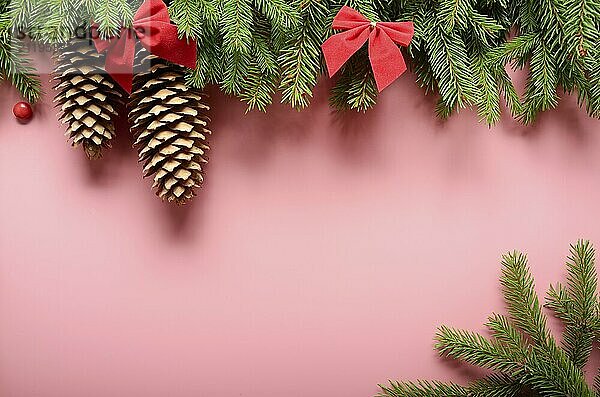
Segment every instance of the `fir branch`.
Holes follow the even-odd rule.
[[[502,275],[500,282],[503,288],[503,294],[511,319],[520,330],[525,333],[536,343],[542,346],[546,347],[551,345],[553,340],[548,331],[546,325],[546,316],[542,313],[538,298],[535,291],[534,281],[529,269],[526,256],[523,253],[513,252],[503,256],[502,263]]]
[[[558,103],[557,87],[558,83],[556,61],[546,43],[541,41],[539,46],[534,52],[530,62],[530,74],[527,81],[526,88],[523,111],[518,117],[525,124],[529,124],[535,121],[537,114],[543,111],[556,107]]]
[[[523,107],[521,101],[512,81],[503,66],[496,65],[497,68],[498,84],[502,94],[504,96],[506,104],[511,113],[512,116],[516,118],[523,111]]]
[[[586,384],[583,372],[573,364],[562,350],[551,347],[546,350],[536,346],[536,351],[540,354],[532,357],[528,360],[527,375],[523,377],[523,382],[528,384],[542,395],[553,396],[565,396],[594,397],[594,393]]]
[[[600,21],[600,3],[596,0],[564,0],[563,6],[565,23],[564,34],[565,42],[564,46],[571,55],[566,58],[567,66],[566,70],[573,73],[566,73],[566,77],[571,77],[571,79],[561,79],[567,81],[561,83],[567,86],[567,90],[577,89],[580,106],[584,103],[588,112],[592,116],[600,116],[600,99],[597,85],[600,78],[600,72],[595,64],[600,38],[600,28],[595,21]]]
[[[256,109],[264,112],[268,106],[272,103],[272,96],[275,92],[277,87],[277,72],[263,72],[260,65],[253,59],[248,71],[248,77],[240,98],[247,103],[248,107],[246,112]]]
[[[524,393],[524,389],[523,385],[513,378],[504,374],[493,374],[475,381],[468,386],[469,397],[521,397]]]
[[[349,107],[348,102],[349,96],[348,92],[353,78],[353,76],[351,72],[350,65],[345,65],[338,73],[339,76],[336,81],[330,93],[329,100],[330,106],[339,111],[347,110]],[[352,62],[352,58],[351,60],[348,62]]]
[[[87,25],[92,18],[87,12],[84,2],[81,0],[47,0],[48,15],[40,29],[39,33],[41,41],[47,43],[62,43],[72,38],[77,28],[83,24]]]
[[[298,24],[299,20],[299,14],[297,9],[284,0],[254,0],[254,2],[261,13],[266,16],[273,25],[286,29],[292,28]]]
[[[469,397],[470,395],[467,389],[456,384],[448,383],[423,381],[415,382],[396,382],[390,381],[390,385],[386,386],[380,385],[381,391],[376,397]]]
[[[475,83],[473,79],[472,69],[466,47],[461,37],[455,33],[448,33],[440,27],[436,26],[427,32],[429,37],[425,40],[425,46],[431,69],[437,81],[437,86],[444,106],[449,109],[460,108],[464,107],[475,102]]]
[[[350,109],[364,112],[376,105],[378,96],[378,92],[373,72],[369,63],[365,60],[361,60],[357,57],[354,61],[351,68],[353,76],[358,77],[350,82],[347,93],[348,93],[347,103]]]
[[[469,18],[472,12],[472,7],[471,0],[439,0],[438,16],[443,23],[447,32],[451,32],[455,27],[457,25],[464,27],[469,23]]]
[[[266,21],[258,18],[255,22],[255,30],[253,36],[253,50],[251,59],[241,96],[241,99],[249,105],[247,111],[255,109],[262,111],[266,111],[267,106],[272,103],[272,96],[276,91],[279,75],[279,71],[276,59],[275,49],[273,47],[273,43],[270,38],[270,24]]]
[[[355,9],[366,17],[372,21],[379,21],[380,19],[377,13],[372,0],[346,0],[340,1],[338,0],[339,7],[332,8],[335,12],[336,15],[342,5],[346,5]]]
[[[239,95],[243,90],[244,80],[248,72],[252,47],[252,35],[251,26],[248,22],[253,20],[253,9],[250,0],[223,0],[222,11],[222,19],[220,27],[223,34],[223,51],[226,68],[222,82],[223,89],[227,93]]]
[[[528,60],[531,53],[539,44],[539,39],[537,35],[533,33],[528,34],[524,34],[516,37],[506,42],[491,50],[490,55],[490,60],[503,66],[513,61],[514,66],[518,68],[523,68]]]
[[[43,6],[41,2],[43,0],[11,0],[8,4],[7,13],[12,21],[12,24],[15,30],[31,33],[32,30],[37,29],[41,26],[47,15],[48,8]]]
[[[376,104],[378,93],[372,70],[368,61],[366,48],[363,48],[353,55],[340,72],[341,74],[331,92],[330,98],[330,102],[333,107],[338,110],[343,110],[352,109],[364,112],[371,108]]]
[[[512,116],[526,124],[533,122],[539,113],[558,106],[560,90],[577,95],[578,102],[591,116],[600,117],[600,1],[594,0],[394,0],[170,0],[169,13],[181,36],[198,41],[198,68],[188,75],[188,81],[196,86],[217,82],[227,94],[247,95],[249,86],[264,87],[260,82],[275,82],[282,94],[282,100],[297,108],[307,107],[322,68],[320,44],[332,33],[330,22],[343,5],[351,6],[373,21],[411,20],[415,21],[415,36],[407,51],[411,58],[410,66],[426,93],[435,92],[441,97],[436,108],[440,117],[447,117],[464,107],[476,106],[480,118],[490,125],[500,120],[500,95],[504,97]],[[118,33],[122,26],[129,26],[140,0],[0,0],[0,29],[15,29],[45,43],[58,44],[71,37],[78,27],[88,25],[91,20],[98,22],[103,38]],[[333,106],[365,110],[375,105],[378,97],[365,55],[348,62],[331,94]],[[529,70],[524,97],[519,99],[510,77],[503,68],[507,63]],[[257,21],[268,21],[269,31],[265,36],[263,29]],[[24,88],[29,83],[26,75],[16,82]],[[507,33],[512,27],[517,35],[509,40]]]
[[[220,26],[223,33],[223,45],[226,52],[244,54],[248,55],[251,50],[252,35],[249,22],[253,20],[253,9],[250,0],[223,0],[221,23]]]
[[[204,35],[198,39],[197,46],[197,55],[196,68],[188,73],[186,77],[186,82],[196,88],[203,89],[208,83],[218,84],[221,80],[222,76],[221,74],[224,68],[222,56],[220,49],[220,37],[217,31],[212,31],[208,32],[204,32]]]
[[[585,60],[588,72],[589,83],[588,102],[586,106],[588,114],[593,117],[600,118],[600,48],[593,48],[588,51]]]
[[[592,344],[598,332],[598,314],[597,277],[594,258],[595,254],[594,250],[590,243],[585,241],[580,241],[576,244],[571,246],[571,253],[567,261],[568,276],[566,289],[560,283],[548,290],[547,306],[556,312],[557,317],[565,322],[565,329],[563,337],[564,348],[570,358],[577,367],[582,368],[588,360],[592,349]]]
[[[517,374],[521,372],[524,366],[521,353],[516,353],[510,350],[504,345],[496,341],[491,341],[476,333],[463,330],[457,330],[443,326],[439,328],[435,338],[436,342],[435,348],[442,356],[452,358],[485,368],[513,374]]]
[[[282,92],[282,102],[289,102],[293,108],[303,108],[307,107],[312,96],[312,90],[316,84],[321,65],[321,45],[325,38],[326,27],[325,22],[327,11],[321,0],[303,0],[300,5],[302,23],[292,34],[282,50],[278,61],[282,69],[282,78],[279,88]]]
[[[262,73],[271,75],[277,73],[279,68],[276,51],[270,36],[270,25],[264,21],[255,22],[256,27],[253,33],[252,48],[252,55],[253,61]]]
[[[432,20],[427,18],[425,10],[420,8],[414,11],[413,17],[408,19],[414,19],[415,33],[411,44],[408,48],[408,53],[413,60],[409,65],[417,77],[417,83],[424,89],[426,94],[436,91],[437,85],[437,81],[428,58],[425,47],[424,41],[429,30],[434,28]]]
[[[225,68],[221,82],[221,86],[224,92],[228,94],[240,95],[244,91],[245,80],[249,71],[251,60],[250,55],[240,52],[224,53],[224,65],[229,65]]]
[[[490,330],[495,340],[502,344],[514,354],[516,361],[525,362],[530,352],[525,339],[519,330],[518,330],[513,326],[508,318],[502,315],[497,314],[493,314],[488,318],[488,322],[486,325]]]
[[[197,39],[202,36],[204,20],[200,11],[199,1],[181,0],[173,0],[169,8],[169,14],[171,18],[178,27],[179,34],[187,38]]]
[[[498,36],[498,34],[504,31],[504,27],[491,18],[478,12],[476,9],[470,9],[468,16],[468,23],[465,30],[470,30],[478,41],[489,45],[493,44],[493,42]]]
[[[4,79],[9,81],[19,92],[22,97],[29,102],[34,103],[40,99],[42,93],[41,86],[41,82],[39,76],[35,73],[35,69],[31,61],[27,56],[23,47],[12,38],[8,32],[0,34],[0,76]]]
[[[134,12],[127,0],[90,0],[88,7],[91,20],[98,24],[98,30],[100,37],[105,38],[115,36],[119,34],[123,26],[127,27],[130,26],[133,20]],[[85,14],[80,16],[81,23],[87,23]]]
[[[489,126],[495,124],[500,120],[501,112],[500,105],[500,92],[494,67],[489,61],[485,55],[482,55],[473,57],[472,64],[475,68],[475,72],[479,82],[480,89],[480,93],[475,102],[477,107],[480,120],[485,120]]]
[[[492,341],[474,332],[457,330],[444,326],[440,327],[436,336],[436,349],[444,356],[461,360],[480,367],[491,369],[494,373],[472,383],[457,394],[472,397],[576,397],[597,397],[600,390],[600,371],[595,381],[595,392],[587,385],[582,369],[589,359],[589,339],[598,336],[598,316],[597,277],[594,261],[594,250],[589,242],[581,241],[571,247],[571,254],[567,262],[567,287],[558,286],[550,289],[548,304],[566,324],[565,337],[564,350],[558,346],[546,328],[546,321],[535,293],[534,280],[530,273],[525,255],[515,252],[504,255],[501,281],[510,317],[494,314],[489,319],[487,326],[492,332]],[[406,396],[410,390],[416,390],[416,396],[437,395],[422,387],[408,388],[415,383],[405,382],[390,382],[390,386],[384,387],[381,396]],[[429,384],[421,381],[415,385]]]

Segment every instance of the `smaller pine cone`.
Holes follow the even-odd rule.
[[[103,149],[110,148],[112,140],[116,134],[114,121],[118,114],[118,109],[125,106],[124,92],[118,85],[104,70],[105,55],[101,54],[86,40],[73,39],[60,48],[56,57],[57,65],[54,72],[55,78],[58,82],[54,89],[58,90],[54,101],[61,111],[60,121],[68,125],[66,134],[74,146],[82,146],[88,158],[93,159],[101,158]]]
[[[210,108],[205,102],[206,96],[198,90],[188,86],[185,81],[185,69],[156,57],[142,48],[137,54],[136,72],[131,95],[129,121],[136,140],[135,146],[138,150],[139,161],[144,164],[143,173],[145,177],[154,176],[153,188],[161,199],[183,205],[196,195],[196,189],[200,187],[203,181],[203,165],[208,162],[207,153],[209,149],[207,139],[211,132],[207,127],[210,120],[206,114]]]

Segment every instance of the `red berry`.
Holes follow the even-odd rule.
[[[33,111],[32,107],[29,103],[22,101],[17,103],[16,103],[13,108],[13,113],[16,118],[21,122],[25,122],[29,121],[32,117],[33,115]]]

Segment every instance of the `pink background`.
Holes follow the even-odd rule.
[[[10,87],[3,86],[0,106],[0,396],[53,397],[321,396],[364,397],[377,393],[376,384],[391,379],[437,378],[464,381],[471,371],[438,358],[432,348],[434,331],[441,323],[478,330],[490,312],[503,310],[497,281],[501,253],[515,248],[528,251],[540,291],[561,277],[569,243],[583,236],[600,243],[600,222],[597,217],[600,192],[600,122],[588,119],[571,98],[562,103],[559,110],[543,116],[534,128],[524,128],[507,118],[490,131],[468,110],[444,123],[434,118],[433,98],[425,98],[409,73],[383,93],[378,108],[366,114],[333,115],[327,105],[326,83],[318,90],[312,109],[299,113],[277,104],[267,116],[256,112],[244,117],[244,106],[213,91],[214,135],[206,186],[192,206],[174,209],[160,202],[149,190],[150,182],[142,180],[129,134],[122,132],[113,151],[101,162],[91,163],[67,145],[51,104],[50,86],[30,125],[18,125],[9,112],[18,97]]]

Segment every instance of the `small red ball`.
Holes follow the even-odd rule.
[[[13,113],[16,118],[21,122],[26,122],[30,120],[32,118],[33,114],[33,110],[31,105],[27,102],[22,101],[17,103],[16,103],[13,108]]]

